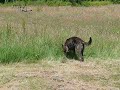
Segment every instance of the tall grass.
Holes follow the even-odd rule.
[[[56,40],[54,39],[49,36],[45,35],[45,33],[48,34],[47,32],[43,32],[40,36],[34,34],[30,35],[27,33],[26,32],[24,27],[23,30],[23,31],[21,35],[19,35],[15,33],[16,34],[11,34],[9,29],[7,29],[3,31],[2,30],[1,36],[2,34],[1,39],[1,43],[0,54],[0,58],[1,62],[12,62],[10,61],[14,62],[19,61],[26,59],[31,60],[37,60],[49,57],[51,58],[52,57],[56,57],[54,58],[60,57],[62,53],[61,52],[61,48],[60,50],[61,45],[58,44],[59,40],[58,42],[54,41]],[[14,33],[13,31],[12,33]]]
[[[56,60],[64,57],[64,55],[62,51],[62,45],[66,39],[72,36],[77,36],[82,38],[83,40],[88,41],[90,36],[92,37],[93,41],[92,45],[90,47],[86,47],[85,52],[85,58],[97,58],[108,59],[106,58],[114,59],[118,59],[120,56],[120,44],[119,46],[120,40],[120,28],[119,24],[120,20],[119,15],[120,15],[119,10],[120,6],[118,5],[111,5],[113,6],[99,7],[91,7],[87,8],[83,7],[55,7],[35,7],[33,8],[33,12],[30,12],[26,13],[14,10],[4,8],[6,10],[1,10],[0,13],[1,20],[0,23],[1,24],[0,29],[0,62],[5,62],[7,63],[12,62],[16,62],[25,60],[29,61],[34,60],[34,61],[43,59],[47,58],[48,59],[56,59]],[[39,11],[38,12],[38,8],[41,10]]]

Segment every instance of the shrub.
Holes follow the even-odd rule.
[[[85,6],[100,6],[112,4],[112,2],[108,1],[86,1],[82,2],[82,5]]]

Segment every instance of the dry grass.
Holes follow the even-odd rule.
[[[89,90],[119,90],[120,88],[120,69],[119,64],[120,66],[120,61],[118,60],[112,61],[114,60],[108,61],[99,60],[93,61],[90,60],[90,61],[82,63],[78,61],[71,61],[67,60],[66,63],[62,63],[57,61],[41,61],[37,63],[33,64],[29,64],[17,63],[6,65],[0,65],[0,90]]]

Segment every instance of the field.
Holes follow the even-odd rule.
[[[110,6],[92,7],[80,7],[62,6],[58,7],[38,6],[29,6],[28,9],[32,9],[32,11],[24,12],[20,11],[19,7],[0,7],[0,63],[1,61],[0,68],[0,90],[89,90],[119,90],[120,88],[120,28],[120,5],[108,5]],[[91,36],[93,40],[92,45],[85,48],[84,59],[85,57],[85,62],[81,62],[73,60],[66,59],[62,51],[62,45],[67,38],[72,36],[77,36],[82,38],[83,40],[88,41]]]
[[[86,61],[88,62],[81,63],[78,61],[67,61],[66,63],[62,63],[58,61],[49,61],[45,60],[47,61],[41,61],[37,63],[26,64],[22,63],[17,63],[5,65],[0,65],[0,90],[120,90],[120,61],[118,60],[113,61],[113,60],[108,61],[98,60],[94,61],[92,60]]]
[[[93,41],[92,45],[91,46],[86,48],[85,53],[85,58],[91,58],[112,59],[119,59],[120,55],[120,44],[119,46],[120,40],[120,5],[110,5],[112,6],[94,7],[72,7],[68,6],[64,7],[52,7],[44,6],[28,7],[28,9],[32,9],[33,10],[28,12],[24,12],[20,11],[17,7],[1,7],[0,12],[0,44],[0,62],[6,63],[13,62],[23,61],[26,60],[32,62],[30,61],[35,61],[43,59],[56,59],[56,60],[64,58],[64,56],[62,50],[62,45],[66,39],[72,36],[77,36],[82,38],[83,40],[88,41],[90,36],[92,37]]]

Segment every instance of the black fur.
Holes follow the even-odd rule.
[[[62,45],[63,50],[65,55],[67,56],[65,57],[71,58],[78,59],[76,60],[84,61],[83,54],[85,46],[87,46],[91,45],[92,41],[92,40],[91,36],[88,42],[83,41],[81,38],[77,37],[71,37],[69,38],[65,41],[64,45]]]

